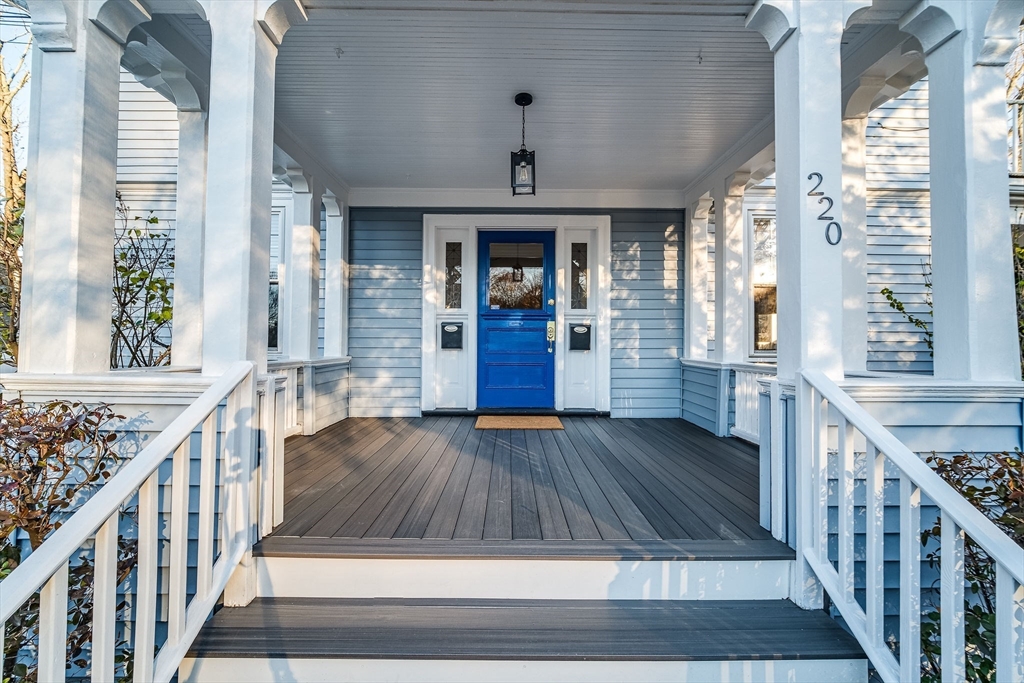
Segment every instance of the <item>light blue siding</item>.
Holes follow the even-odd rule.
[[[350,295],[349,350],[352,358],[349,413],[354,416],[418,415],[421,390],[421,315],[422,223],[425,210],[365,209],[353,208],[350,213]],[[682,211],[567,211],[572,214],[591,213],[612,216],[611,363],[611,406],[614,417],[679,417],[682,409],[680,355],[683,327],[681,250]],[[501,211],[472,210],[464,213],[508,213]],[[434,210],[429,213],[460,213],[454,209]]]
[[[682,368],[682,418],[713,433],[716,431],[718,415],[719,374],[718,368],[701,367],[685,364]]]

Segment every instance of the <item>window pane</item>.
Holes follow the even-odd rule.
[[[754,218],[754,266],[753,281],[755,285],[773,285],[777,283],[776,266],[776,258],[777,250],[775,218]]]
[[[543,245],[536,243],[492,243],[490,248],[488,301],[487,305],[491,309],[539,310],[543,308]]]
[[[754,314],[754,350],[760,352],[777,351],[777,261],[776,222],[773,217],[760,217],[753,220],[754,271],[753,276]]]
[[[268,347],[275,350],[278,346],[278,327],[279,307],[278,303],[279,295],[279,285],[276,283],[271,283],[269,289],[269,315],[268,338]]]
[[[754,286],[755,343],[755,351],[772,351],[777,350],[777,289],[776,286]]]
[[[446,242],[445,278],[445,309],[462,309],[462,242]]]
[[[589,273],[588,266],[588,243],[572,243],[571,248],[571,309],[588,309],[588,277]]]

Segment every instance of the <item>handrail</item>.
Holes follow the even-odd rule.
[[[965,678],[964,544],[966,535],[979,545],[996,566],[996,671],[1000,681],[1024,681],[1024,550],[936,473],[828,377],[817,369],[800,372],[797,396],[799,477],[797,550],[831,598],[884,681],[919,681],[921,673],[920,586],[922,493],[941,513],[940,637],[943,681],[959,681]],[[900,660],[887,647],[884,631],[884,474],[887,459],[900,471]],[[866,448],[866,589],[863,609],[854,593],[855,432],[864,436]],[[829,407],[837,416],[838,566],[834,567],[828,553],[829,485]],[[808,586],[807,582],[798,577],[797,585]]]
[[[95,535],[96,602],[93,647],[94,680],[113,678],[114,630],[114,603],[119,511],[126,500],[139,494],[139,561],[134,652],[136,680],[169,680],[247,548],[249,487],[252,474],[246,437],[252,428],[252,387],[254,364],[246,361],[235,363],[144,448],[130,460],[2,582],[0,594],[0,628],[36,592],[42,590],[39,632],[39,680],[64,679],[68,562]],[[155,659],[153,638],[156,615],[158,495],[156,475],[161,465],[173,455],[174,460],[171,486],[170,530],[169,633],[167,642]],[[189,452],[191,436],[201,426],[199,514],[200,520],[198,585],[195,597],[186,605],[189,487]],[[221,556],[214,564],[214,506],[217,471],[217,409],[226,398],[228,407],[223,419],[220,449],[240,465],[233,476],[226,462],[219,470],[225,486],[229,475],[236,477],[234,491],[222,493]],[[107,610],[100,610],[101,595]]]
[[[802,374],[829,402],[840,413],[909,477],[921,490],[994,559],[998,559],[1006,565],[1011,575],[1019,582],[1024,583],[1024,549],[1019,546],[899,440],[821,371],[806,370]]]

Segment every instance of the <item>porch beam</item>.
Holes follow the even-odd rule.
[[[934,320],[934,374],[941,379],[1016,381],[1021,379],[1013,274],[1006,147],[1005,62],[978,48],[985,45],[987,14],[978,15],[976,3],[932,3],[930,15],[922,11],[902,22],[902,28],[915,34],[925,48],[929,80],[929,119]]]
[[[19,366],[21,372],[58,374],[107,372],[110,367],[110,320],[114,241],[112,222],[116,188],[117,119],[121,46],[97,25],[86,19],[82,6],[52,3],[50,9],[65,9],[64,36],[54,44],[54,24],[35,22],[32,29],[39,32],[41,48],[33,50],[28,155],[28,165],[36,179],[29,188],[26,205]]]

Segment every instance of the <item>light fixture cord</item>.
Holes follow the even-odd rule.
[[[525,105],[522,108],[522,141],[521,145],[522,149],[526,149],[525,140]]]

